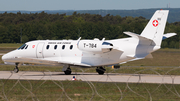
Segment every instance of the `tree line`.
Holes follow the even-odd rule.
[[[44,12],[38,13],[33,13],[27,14],[19,12],[15,13],[9,13],[5,12],[0,14],[0,43],[20,43],[21,37],[21,28],[22,30],[22,42],[24,43],[28,41],[35,40],[43,40],[50,39],[54,40],[69,39],[73,39],[75,40],[82,36],[82,39],[87,39],[100,38],[98,39],[106,38],[106,40],[111,39],[124,38],[129,36],[126,35],[122,33],[125,31],[130,31],[136,33],[141,33],[144,28],[148,22],[150,20],[148,20],[143,17],[132,17],[130,16],[126,17],[122,17],[118,15],[115,16],[108,14],[106,16],[102,16],[97,14],[87,14],[89,13],[82,14],[75,12],[71,15],[61,14],[48,14],[43,11]],[[177,22],[173,23],[167,23],[166,26],[165,33],[174,32],[178,34],[178,35],[169,39],[163,40],[162,47],[165,48],[179,48],[180,32],[180,22]]]

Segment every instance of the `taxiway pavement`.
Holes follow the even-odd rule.
[[[77,80],[87,81],[100,82],[115,82],[132,83],[150,83],[167,84],[180,84],[180,76],[170,75],[161,75],[143,74],[129,74],[111,73],[106,73],[103,75],[99,75],[96,73],[79,73],[81,72],[76,73],[74,72],[70,75],[66,75],[62,72],[38,72],[22,71],[18,72],[20,73],[15,73],[11,71],[0,71],[0,79],[11,79],[18,80],[16,79],[25,80],[70,80],[75,76]]]

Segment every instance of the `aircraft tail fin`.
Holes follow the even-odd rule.
[[[152,40],[152,41],[151,45],[158,46],[160,46],[162,41],[163,36],[165,28],[165,26],[166,24],[169,11],[170,10],[157,10],[152,17],[148,23],[145,28],[142,32],[140,36],[144,37],[148,39]]]

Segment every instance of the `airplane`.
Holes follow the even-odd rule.
[[[129,32],[125,32],[123,33],[131,37],[126,38],[109,40],[104,39],[100,40],[96,38],[92,40],[88,39],[89,40],[81,40],[81,37],[77,40],[39,40],[27,42],[17,49],[8,53],[3,55],[2,58],[5,64],[10,64],[14,63],[16,65],[13,72],[18,73],[20,65],[25,64],[33,64],[54,65],[63,66],[62,70],[66,75],[70,75],[72,71],[71,70],[70,66],[88,67],[96,67],[96,72],[102,76],[106,70],[104,67],[106,66],[125,63],[131,61],[148,58],[152,58],[151,53],[161,48],[161,44],[163,39],[169,38],[176,35],[176,33],[170,33],[164,34],[165,27],[167,20],[169,10],[157,10],[152,17],[140,35],[135,33]]]

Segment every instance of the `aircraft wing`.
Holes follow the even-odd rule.
[[[177,35],[176,33],[168,33],[163,35],[163,40],[171,37]]]
[[[63,61],[58,61],[58,63],[63,64],[68,64],[76,66],[80,66],[91,67],[91,65],[80,63],[71,62]]]
[[[151,53],[149,54],[145,54],[141,56],[128,55],[127,57],[132,59],[125,62],[119,63],[122,64],[127,63],[128,62],[142,59],[147,58],[153,58],[152,54]]]
[[[138,58],[130,55],[126,57],[132,58],[131,59],[120,63],[118,64],[125,64],[125,63],[137,60],[144,59],[145,57]]]
[[[15,63],[21,61],[21,63],[23,63],[28,64],[26,63],[33,64],[39,64],[54,65],[68,65],[66,64],[70,65],[79,66],[91,67],[91,65],[80,63],[71,62],[65,61],[61,61],[49,59],[43,59],[29,58],[19,57],[15,57],[17,58],[14,58],[6,60],[4,61],[8,63],[9,62],[14,62]]]

